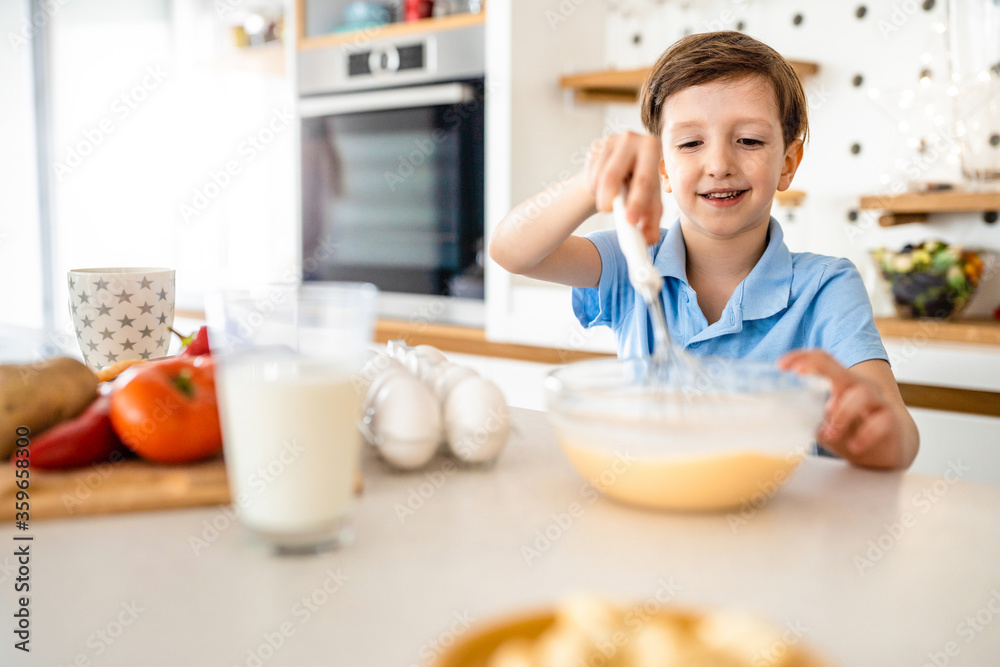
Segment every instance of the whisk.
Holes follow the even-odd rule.
[[[654,345],[649,371],[657,386],[662,389],[665,380],[670,380],[670,388],[676,390],[693,387],[692,383],[701,371],[699,361],[672,341],[666,322],[661,296],[664,280],[652,263],[652,248],[646,245],[645,240],[637,227],[629,223],[626,217],[625,202],[628,187],[624,186],[613,201],[613,213],[619,244],[626,261],[629,279],[633,287],[644,299],[652,322]]]

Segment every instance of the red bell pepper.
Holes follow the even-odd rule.
[[[84,411],[74,418],[63,422],[45,431],[32,439],[27,451],[30,468],[45,470],[70,469],[107,461],[115,451],[121,453],[127,451],[112,429],[109,416],[110,408],[110,395],[104,394],[95,399]]]

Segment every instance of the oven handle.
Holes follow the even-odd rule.
[[[458,83],[450,83],[406,88],[304,98],[299,100],[298,109],[300,117],[307,118],[361,112],[468,103],[475,99],[475,90],[470,85]]]

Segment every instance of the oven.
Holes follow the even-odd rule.
[[[370,281],[382,291],[380,311],[383,316],[432,319],[481,326],[483,318],[484,144],[484,68],[483,29],[481,25],[445,31],[300,51],[298,67],[298,109],[301,125],[301,248],[304,280]]]

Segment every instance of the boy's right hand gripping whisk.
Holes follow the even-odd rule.
[[[697,361],[672,342],[666,323],[660,294],[663,286],[663,279],[652,263],[651,251],[638,227],[628,222],[625,207],[627,189],[624,185],[613,201],[613,214],[620,248],[625,257],[630,282],[646,303],[651,318],[654,336],[653,362],[656,376],[659,380],[666,376],[677,380],[680,370],[687,377],[696,367]]]

